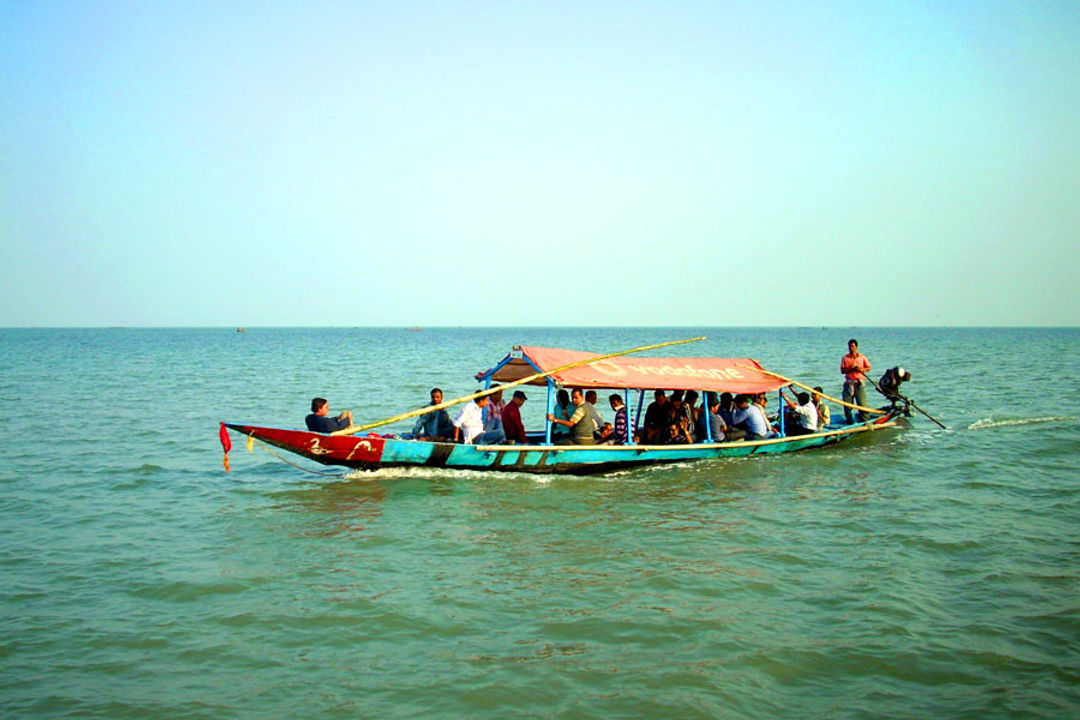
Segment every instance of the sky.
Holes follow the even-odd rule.
[[[0,0],[0,326],[1078,326],[1080,318],[1080,2],[682,2],[409,2],[105,2]]]

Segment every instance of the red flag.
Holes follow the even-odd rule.
[[[230,469],[228,455],[232,447],[231,440],[229,436],[228,431],[224,423],[220,423],[219,438],[224,451],[223,465],[227,473],[231,472]]]

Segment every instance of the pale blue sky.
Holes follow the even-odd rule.
[[[321,2],[0,2],[0,326],[225,325],[1080,325],[1080,2],[867,3],[863,2]]]

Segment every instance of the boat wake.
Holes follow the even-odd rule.
[[[385,467],[371,470],[367,469],[349,470],[342,475],[343,479],[349,481],[375,481],[393,478],[451,479],[467,479],[492,478],[492,473],[483,471],[467,469],[427,467]],[[504,471],[497,474],[500,478],[507,479],[513,478],[524,479],[541,483],[549,481],[549,476]]]
[[[992,417],[981,419],[970,425],[967,429],[972,430],[992,429],[1006,427],[1023,426],[1025,425],[1078,420],[1077,416],[1048,416],[1044,417],[1005,419],[996,419]]]

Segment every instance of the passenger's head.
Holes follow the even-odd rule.
[[[524,392],[518,390],[513,393],[511,402],[512,402],[519,406],[525,402],[527,398]]]
[[[735,404],[740,408],[744,408],[748,406],[750,399],[748,395],[742,394],[738,394],[734,399]]]
[[[685,396],[686,403],[692,406],[695,406],[699,396],[698,392],[694,390],[688,390]]]
[[[502,400],[502,390],[498,389],[490,395],[491,399],[496,402]]]
[[[317,397],[312,399],[311,404],[311,410],[313,413],[317,413],[323,408],[328,406],[328,402],[325,398]]]
[[[433,388],[430,392],[430,396],[432,404],[438,404],[442,403],[443,399],[443,391],[439,388]]]
[[[483,396],[475,399],[476,405],[482,408],[486,406],[489,402],[489,396]]]
[[[674,390],[671,394],[670,399],[674,402],[683,402],[683,390]]]
[[[733,399],[732,393],[728,392],[723,392],[720,396],[720,400],[722,405],[726,407],[730,405]]]
[[[584,395],[582,389],[575,389],[571,392],[570,399],[575,405],[581,405],[584,401]]]
[[[598,399],[597,391],[593,390],[590,390],[585,393],[585,401],[593,405],[595,405]]]
[[[809,394],[805,392],[801,392],[796,394],[796,399],[797,397],[798,404],[803,405],[807,404],[810,400]]]
[[[570,397],[568,392],[564,389],[558,390],[556,395],[557,403],[564,406],[570,402]]]
[[[666,398],[665,395],[665,391],[662,389],[658,389],[654,391],[654,399],[659,402],[663,402]]]
[[[609,397],[609,403],[612,409],[616,410],[623,406],[624,402],[621,396],[617,394],[610,394]]]

